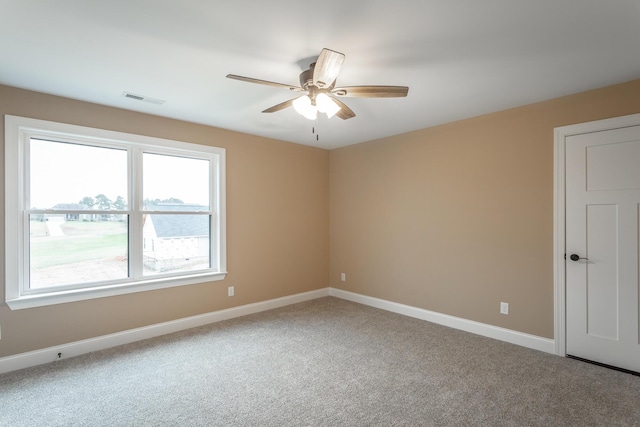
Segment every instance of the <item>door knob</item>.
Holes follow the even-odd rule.
[[[572,254],[571,253],[570,258],[573,261],[577,261],[581,259],[588,260],[588,258],[584,257],[580,257],[580,256],[576,254]]]

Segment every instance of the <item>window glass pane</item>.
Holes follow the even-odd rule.
[[[144,153],[143,158],[143,187],[144,209],[162,211],[172,210],[181,211],[209,211],[209,160]]]
[[[52,209],[79,210],[92,208],[105,210],[116,209],[127,209],[127,151],[123,150],[68,143],[50,141],[31,138],[30,143],[30,208],[35,209]]]
[[[144,216],[143,241],[144,275],[152,275],[173,272],[193,271],[210,268],[210,215],[170,214],[149,214]]]
[[[62,213],[49,215],[35,214],[30,216],[30,278],[29,289],[36,289],[57,286],[83,284],[128,278],[128,249],[127,232],[128,228],[126,215],[115,215]]]

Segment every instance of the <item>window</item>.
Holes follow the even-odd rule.
[[[224,279],[226,272],[225,225],[225,150],[219,148],[5,115],[5,160],[6,302],[12,309],[38,306]]]

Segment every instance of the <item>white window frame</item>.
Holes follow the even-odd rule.
[[[12,310],[36,307],[173,287],[222,280],[226,277],[226,215],[225,150],[222,148],[112,131],[15,116],[5,115],[5,301]],[[28,188],[26,148],[32,136],[43,139],[55,137],[65,141],[85,142],[89,144],[125,148],[130,150],[205,158],[211,161],[210,177],[211,231],[210,238],[211,268],[197,272],[130,278],[112,283],[94,283],[78,288],[54,289],[37,293],[29,292],[26,280],[28,276],[28,247],[27,198]],[[141,170],[139,164],[130,171],[130,183],[127,213],[130,219],[130,250],[142,250],[142,231],[136,219],[142,208],[141,195],[132,200],[131,193],[141,194]],[[140,237],[132,237],[135,233]]]

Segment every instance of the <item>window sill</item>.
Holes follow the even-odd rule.
[[[194,275],[168,278],[152,279],[130,283],[121,284],[91,288],[78,289],[30,295],[25,295],[5,300],[11,310],[16,310],[46,306],[93,299],[168,288],[203,283],[222,280],[226,277],[226,272],[195,274]]]

